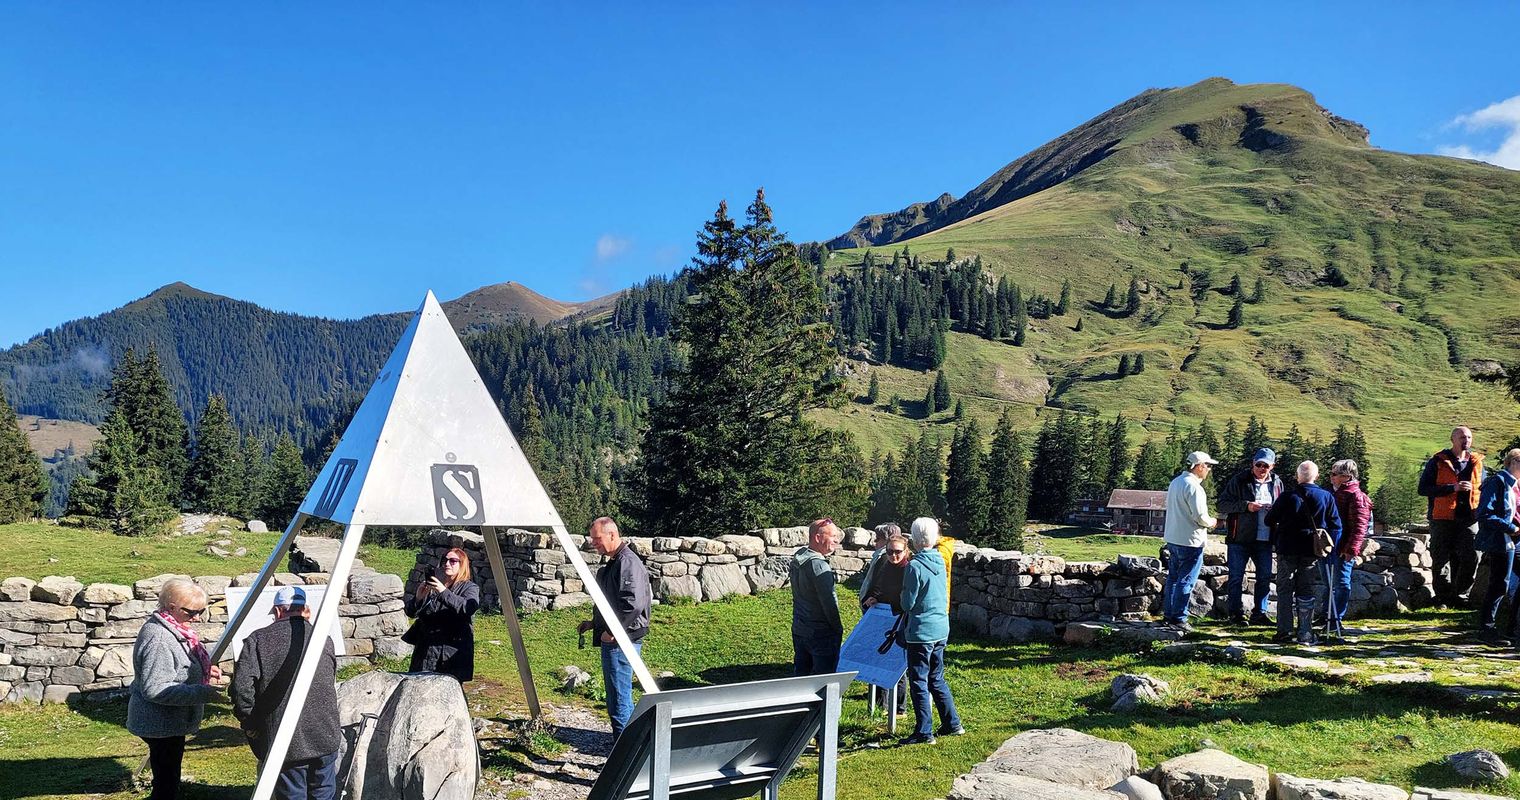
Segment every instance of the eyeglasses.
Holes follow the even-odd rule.
[[[905,553],[906,551],[905,549],[899,548],[894,549],[890,548],[886,551],[891,555],[899,555]]]
[[[1256,468],[1271,468],[1272,464],[1265,462],[1256,462],[1253,466]]]
[[[203,607],[196,609],[192,609],[181,606],[180,609],[187,617],[192,619],[200,617],[205,614],[207,608],[203,606]]]
[[[461,559],[455,558],[448,558],[444,560],[444,563],[449,564],[459,564],[463,563]]]

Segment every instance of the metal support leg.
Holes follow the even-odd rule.
[[[841,690],[839,684],[831,683],[824,688],[824,704],[821,722],[818,770],[818,800],[834,800],[836,793],[838,753],[838,726],[841,713]]]
[[[652,746],[650,757],[650,800],[670,800],[670,772],[672,712],[670,703],[656,703]]]
[[[496,526],[483,526],[482,531],[488,556],[513,648],[519,676],[532,719],[537,720],[542,714],[523,639],[510,584],[505,569]]]
[[[897,732],[897,715],[899,684],[894,684],[892,688],[888,690],[887,703],[888,731],[889,735],[895,736]]]
[[[312,621],[313,633],[300,657],[297,671],[285,707],[296,711],[283,716],[261,767],[259,779],[252,800],[270,800],[292,738],[305,704],[318,662],[331,631],[338,623],[338,611],[356,553],[364,531],[365,525],[348,525],[345,531],[339,554],[330,577],[329,589],[325,592],[316,616]]]
[[[868,684],[868,715],[874,718],[877,708],[877,699],[878,689],[876,686]]]

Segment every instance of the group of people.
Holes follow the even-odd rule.
[[[1327,490],[1318,485],[1320,467],[1311,460],[1295,465],[1290,487],[1275,473],[1277,456],[1269,447],[1254,452],[1252,462],[1221,485],[1217,505],[1227,550],[1227,609],[1232,625],[1276,625],[1275,641],[1311,644],[1320,640],[1314,629],[1315,618],[1324,618],[1330,631],[1338,631],[1350,601],[1352,573],[1373,530],[1373,503],[1360,484],[1358,463],[1347,458],[1332,463]],[[1484,639],[1503,645],[1520,636],[1520,614],[1515,614],[1507,632],[1501,632],[1496,621],[1501,605],[1515,590],[1516,540],[1520,535],[1520,448],[1506,452],[1500,469],[1485,475],[1482,454],[1472,451],[1473,433],[1465,425],[1452,431],[1451,446],[1432,455],[1422,470],[1417,492],[1428,498],[1435,602],[1452,607],[1478,607],[1478,631]],[[1209,533],[1221,524],[1209,511],[1204,481],[1219,462],[1199,450],[1188,455],[1185,470],[1168,485],[1164,536],[1168,569],[1162,596],[1163,624],[1189,632],[1189,607]],[[1481,603],[1471,597],[1478,555],[1489,565],[1487,586]],[[1242,604],[1246,569],[1254,568],[1253,607],[1248,617]],[[1275,624],[1268,614],[1269,589],[1275,583],[1278,608]]]

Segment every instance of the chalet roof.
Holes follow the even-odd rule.
[[[1115,508],[1135,510],[1162,511],[1166,510],[1166,491],[1115,489],[1108,500],[1107,507],[1111,509]]]

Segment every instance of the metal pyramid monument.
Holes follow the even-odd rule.
[[[346,524],[405,526],[562,526],[561,520],[433,294],[430,290],[299,508],[302,514]]]

